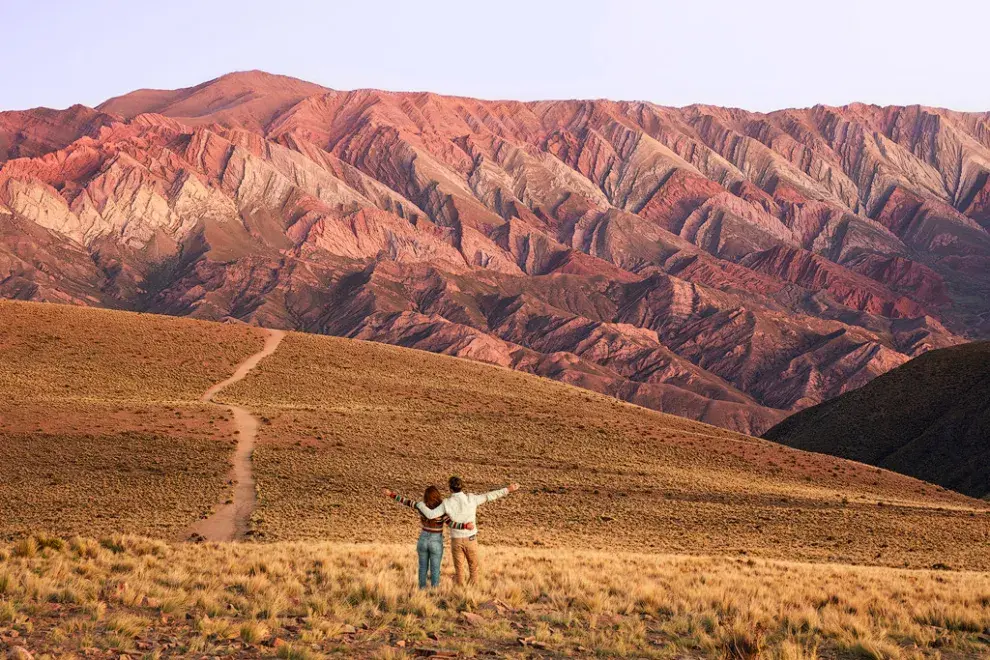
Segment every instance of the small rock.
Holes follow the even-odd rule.
[[[33,655],[25,648],[21,646],[16,646],[12,649],[10,657],[14,660],[33,660]]]
[[[272,643],[273,648],[277,649],[283,646],[287,645],[287,642],[281,638],[275,637]]]
[[[501,615],[505,614],[507,612],[513,611],[512,608],[502,601],[498,599],[494,599],[484,603],[479,606],[479,610],[495,613]]]
[[[485,618],[478,614],[470,612],[462,612],[461,615],[462,620],[471,625],[475,626],[479,626],[485,623]]]
[[[400,648],[405,648],[407,644],[405,640],[399,640],[397,641],[396,641],[395,645]]]
[[[341,628],[341,634],[350,635],[357,633],[357,629],[352,625],[348,624],[344,624]]]

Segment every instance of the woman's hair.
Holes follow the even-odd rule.
[[[424,495],[424,502],[430,509],[438,507],[442,503],[443,499],[439,490],[435,485],[431,485],[426,488]]]

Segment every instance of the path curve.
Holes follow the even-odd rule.
[[[231,410],[238,434],[238,443],[234,454],[231,475],[234,485],[233,500],[220,505],[212,515],[193,524],[185,533],[185,538],[212,541],[227,541],[243,539],[248,532],[250,520],[256,504],[255,482],[252,469],[252,456],[258,429],[258,420],[246,409],[236,405],[216,404]],[[223,389],[241,380],[264,359],[275,352],[285,335],[284,331],[268,329],[263,349],[240,363],[231,377],[212,386],[201,396],[200,401],[208,404]]]

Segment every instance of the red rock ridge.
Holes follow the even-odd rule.
[[[632,402],[757,434],[792,412],[853,389],[924,351],[990,335],[990,235],[987,231],[990,167],[990,115],[916,107],[826,106],[765,114],[703,106],[678,109],[613,101],[512,102],[362,90],[343,93],[282,76],[247,71],[176,91],[144,90],[110,100],[99,107],[0,113],[0,296],[121,307],[217,319],[232,317],[261,324],[382,341],[491,362],[605,392]]]

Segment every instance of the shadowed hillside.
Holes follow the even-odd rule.
[[[903,473],[976,497],[990,496],[990,380],[990,342],[979,342],[930,352],[905,364],[859,389],[792,416],[770,430],[764,437],[797,448],[844,457]]]

